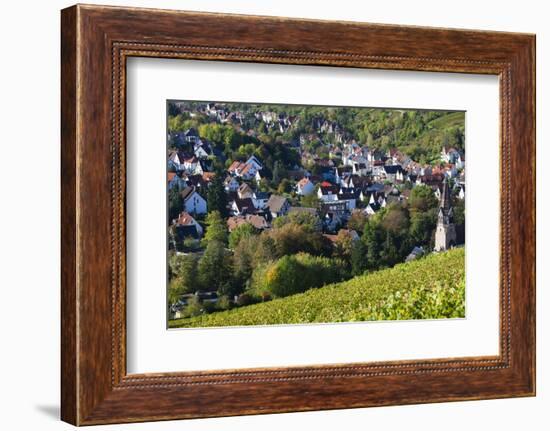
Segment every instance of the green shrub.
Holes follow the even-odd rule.
[[[316,256],[305,253],[299,253],[297,254],[284,256],[276,261],[268,264],[261,265],[255,269],[252,276],[251,293],[257,297],[268,295],[273,298],[289,296],[298,293],[327,284],[339,281],[343,278],[343,264],[340,260]]]

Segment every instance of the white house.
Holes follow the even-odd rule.
[[[178,170],[183,170],[184,158],[182,154],[175,151],[173,151],[169,154],[168,158],[168,162],[174,167]]]
[[[348,191],[344,192],[341,189],[338,195],[338,202],[345,202],[346,204],[346,208],[350,211],[354,210],[356,207],[357,198],[359,198],[360,194],[358,193]]]
[[[246,183],[242,183],[238,188],[237,192],[239,199],[244,199],[253,197],[254,192],[250,186]]]
[[[339,189],[338,186],[324,184],[324,183],[319,187],[317,196],[324,202],[334,202],[338,200],[338,193]]]
[[[384,174],[386,179],[393,183],[397,181],[402,182],[404,179],[404,172],[401,166],[399,165],[390,165],[388,166],[384,166]]]
[[[253,162],[247,163],[249,162],[243,163],[238,161],[234,161],[228,169],[229,173],[234,176],[242,178],[246,180],[250,180],[255,178],[258,171],[257,163]]]
[[[186,187],[181,193],[183,201],[184,210],[188,213],[193,214],[203,214],[207,213],[207,203],[205,199],[197,192],[194,186],[192,187]]]
[[[238,176],[239,176],[246,180],[250,180],[254,178],[255,178],[256,174],[258,171],[257,165],[253,163],[246,163],[241,167],[238,172]]]
[[[185,171],[191,174],[194,174],[197,168],[198,162],[199,164],[199,160],[197,157],[193,156],[193,157],[187,159],[183,161],[182,167]]]
[[[378,164],[377,164],[373,166],[372,171],[373,178],[377,181],[379,181],[385,178],[385,172],[384,165]]]
[[[360,158],[355,158],[359,160],[360,161],[354,161],[352,164],[352,173],[356,175],[363,176],[367,175],[368,173],[368,166],[366,160],[365,161],[362,157]]]

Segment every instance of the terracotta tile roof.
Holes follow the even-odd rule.
[[[202,179],[207,182],[211,182],[215,175],[215,173],[213,172],[204,172],[202,176]]]
[[[245,218],[242,216],[232,216],[234,217],[229,217],[226,222],[229,231],[232,231],[238,227],[246,222]]]
[[[238,170],[242,163],[239,161],[234,161],[230,166],[228,169],[229,172],[234,172]]]
[[[269,225],[267,221],[266,221],[264,217],[257,215],[247,215],[246,217],[246,221],[256,228],[259,229],[264,229],[269,227]]]
[[[184,211],[180,213],[178,217],[175,221],[175,224],[183,226],[188,225],[192,225],[196,223],[195,219],[188,213]]]
[[[241,175],[245,175],[248,174],[251,169],[253,169],[253,164],[249,163],[245,164],[243,165],[245,166],[240,167],[240,173]]]

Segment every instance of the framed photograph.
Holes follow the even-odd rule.
[[[82,425],[528,396],[535,392],[535,36],[521,34],[79,5],[62,10],[62,185],[62,420]]]

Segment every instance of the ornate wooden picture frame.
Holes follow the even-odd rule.
[[[535,395],[535,39],[534,35],[340,22],[78,5],[62,11],[61,43],[62,55],[62,152],[62,236],[61,417],[66,422],[81,425],[329,409],[525,396]],[[378,69],[470,73],[498,75],[500,84],[500,245],[500,354],[496,356],[237,370],[143,374],[126,374],[126,262],[125,257],[126,59],[137,56],[185,59],[337,66]]]

